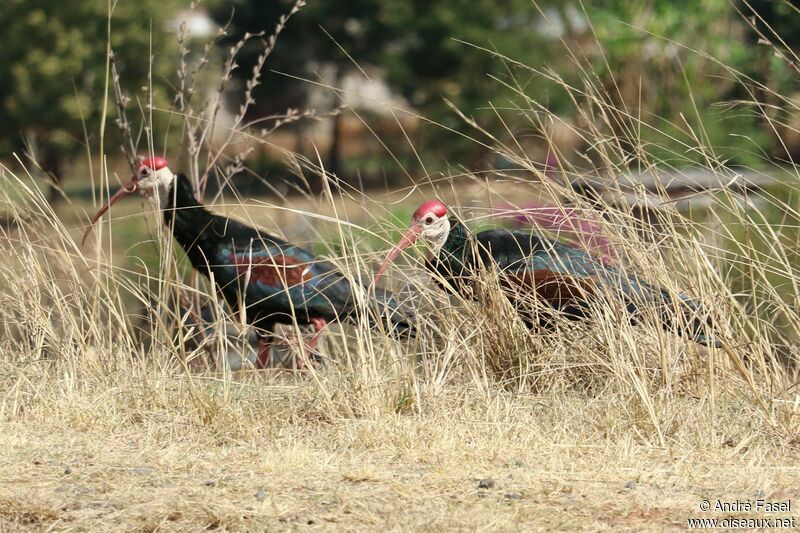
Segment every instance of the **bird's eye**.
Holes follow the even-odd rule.
[[[428,216],[425,220],[425,224],[429,224],[428,225],[433,223],[433,218],[432,216]]]

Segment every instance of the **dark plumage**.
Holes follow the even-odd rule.
[[[149,190],[144,188],[143,179],[153,179],[160,188],[156,198],[160,199],[164,220],[196,269],[213,280],[229,305],[237,312],[245,305],[248,322],[256,327],[265,341],[270,340],[275,323],[311,325],[319,332],[328,321],[354,317],[359,309],[353,286],[344,275],[330,262],[315,259],[308,251],[242,223],[210,212],[196,200],[190,180],[183,174],[165,177],[139,176],[123,189],[129,193],[139,190],[147,195]],[[366,300],[370,306],[368,316],[373,324],[379,321],[390,324],[397,330],[410,334],[413,315],[410,310],[401,306],[388,291],[375,290],[374,301],[364,286],[357,288],[364,291]],[[268,361],[267,343],[261,347],[257,366],[265,366]],[[166,169],[166,160],[160,168],[154,160],[145,160],[141,165],[151,164],[153,171]],[[95,220],[105,211],[105,207],[95,216]]]
[[[426,261],[426,266],[444,289],[476,297],[476,282],[482,268],[497,268],[503,291],[526,322],[532,326],[535,320],[545,326],[551,321],[547,314],[534,313],[533,295],[570,319],[577,320],[590,317],[592,301],[603,298],[620,298],[631,321],[636,322],[643,318],[645,309],[655,309],[664,326],[703,345],[719,345],[715,339],[707,337],[706,330],[711,330],[711,325],[700,305],[686,296],[674,297],[665,290],[654,286],[602,262],[583,250],[525,232],[500,229],[484,231],[474,235],[459,221],[447,218],[446,206],[440,202],[426,202],[414,215],[411,228],[391,253],[377,274],[378,278],[398,252],[413,243],[420,235],[437,251]],[[679,321],[675,317],[680,314],[685,315],[684,328],[674,327]]]
[[[270,331],[275,323],[292,323],[293,317],[301,324],[311,324],[315,318],[330,321],[353,315],[357,310],[353,287],[344,275],[331,263],[315,259],[308,251],[237,221],[211,213],[196,201],[188,177],[178,174],[176,181],[176,191],[172,205],[167,205],[164,211],[165,224],[172,227],[173,235],[186,252],[193,266],[208,277],[212,274],[219,289],[233,309],[239,310],[241,300],[247,307],[248,318],[254,326],[264,331]],[[409,310],[401,308],[388,291],[378,290],[376,294],[379,310],[385,312],[395,326],[403,330],[409,330]]]

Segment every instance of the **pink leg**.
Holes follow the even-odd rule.
[[[327,325],[327,320],[320,318],[312,318],[311,321],[315,331],[314,335],[305,346],[306,354],[309,358],[314,359],[313,355],[322,333]],[[306,366],[304,361],[298,357],[294,357],[294,365],[296,370],[305,370]]]
[[[319,341],[321,334],[327,325],[327,320],[320,318],[312,318],[311,321],[315,331],[314,335],[308,343],[307,346],[309,353],[313,352],[317,345]]]
[[[264,369],[269,367],[270,361],[270,352],[272,341],[271,335],[268,341],[266,337],[259,336],[258,339],[259,352],[256,359],[255,368],[258,369]]]

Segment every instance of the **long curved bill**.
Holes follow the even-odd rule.
[[[374,278],[373,283],[377,284],[377,283],[394,259],[404,250],[413,245],[417,240],[422,229],[423,228],[416,223],[412,223],[411,227],[406,231],[396,245],[392,249],[384,261],[379,268]]]
[[[84,245],[86,239],[93,228],[94,224],[100,219],[111,206],[119,200],[137,191],[138,189],[138,178],[134,177],[127,184],[122,187],[110,198],[106,204],[97,211],[90,221],[90,225],[86,230],[81,241],[81,245]]]

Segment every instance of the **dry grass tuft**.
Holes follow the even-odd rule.
[[[61,517],[61,510],[48,507],[48,506],[36,503],[35,498],[23,495],[15,497],[0,497],[0,525],[4,527],[17,527],[34,528],[50,525]]]

